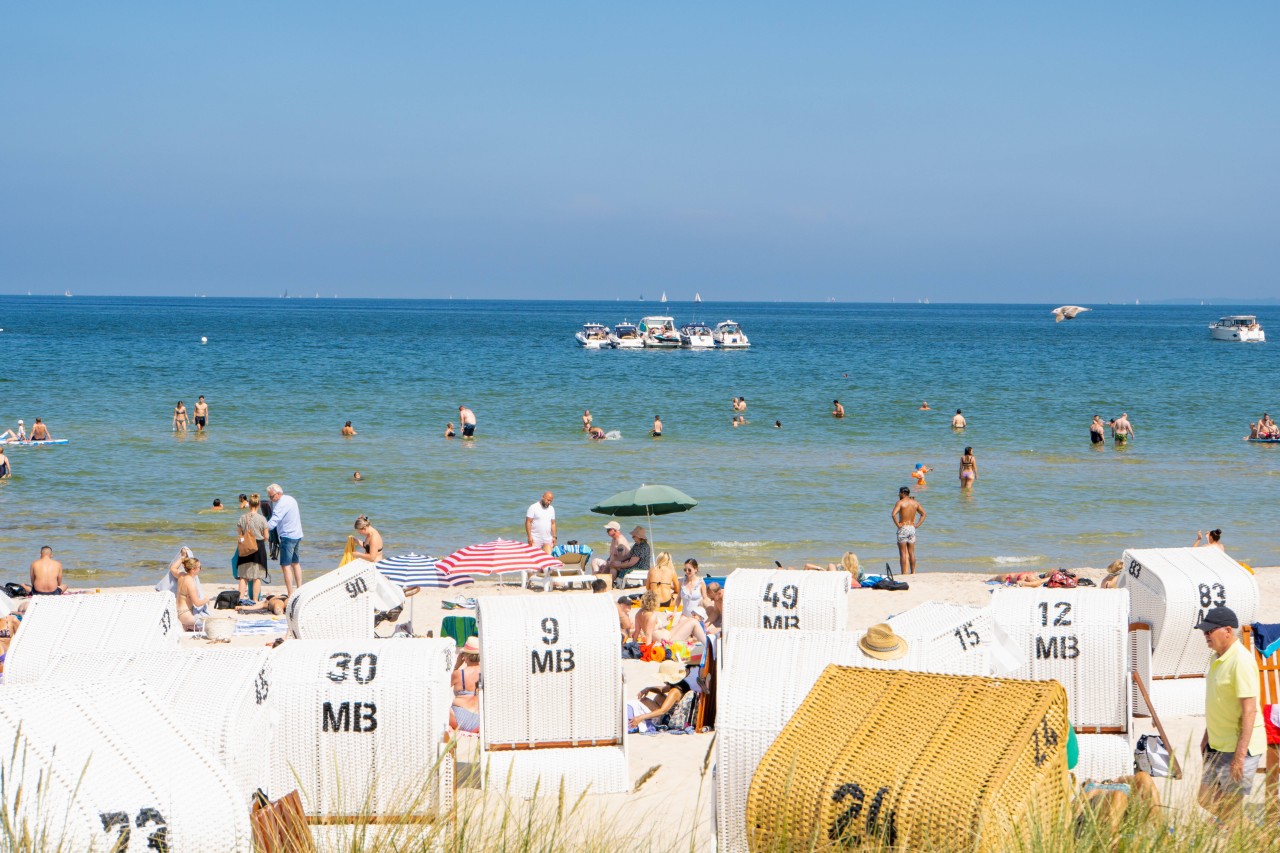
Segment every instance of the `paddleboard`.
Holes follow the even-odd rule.
[[[1280,443],[1280,439],[1276,438],[1247,438],[1246,440],[1250,442],[1257,443]]]
[[[8,442],[4,443],[4,447],[37,446],[62,445],[70,444],[68,439],[52,439],[37,441],[27,440],[15,442]]]

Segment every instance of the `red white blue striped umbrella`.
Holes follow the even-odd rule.
[[[472,575],[525,571],[536,572],[564,567],[561,561],[524,542],[499,539],[491,542],[469,546],[438,560],[436,566],[447,575],[467,574]]]
[[[448,575],[438,567],[436,558],[412,553],[384,559],[376,563],[376,568],[389,580],[402,587],[446,588],[473,583],[473,578],[469,575]]]

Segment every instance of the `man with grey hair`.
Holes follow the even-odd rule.
[[[1234,611],[1223,605],[1207,610],[1195,628],[1203,633],[1207,645],[1214,655],[1206,677],[1206,730],[1202,738],[1203,771],[1198,797],[1200,805],[1223,821],[1238,818],[1244,797],[1250,793],[1260,759],[1266,748],[1266,739],[1259,706],[1260,678],[1255,656],[1235,639],[1239,623]]]
[[[268,524],[269,530],[276,531],[280,541],[279,563],[285,582],[287,595],[292,595],[295,588],[302,584],[299,548],[303,535],[300,512],[297,502],[293,497],[284,494],[280,485],[273,483],[268,487],[267,492],[273,504],[273,511]]]

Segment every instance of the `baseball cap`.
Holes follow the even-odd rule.
[[[1239,628],[1238,616],[1230,608],[1219,606],[1208,610],[1204,615],[1202,621],[1195,626],[1196,630],[1208,632],[1223,627]]]
[[[620,526],[619,522],[615,521],[611,521],[605,524],[605,530],[620,530]]]

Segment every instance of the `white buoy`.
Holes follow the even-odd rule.
[[[201,343],[202,345],[207,344],[208,340],[208,338],[202,335],[201,339]]]

